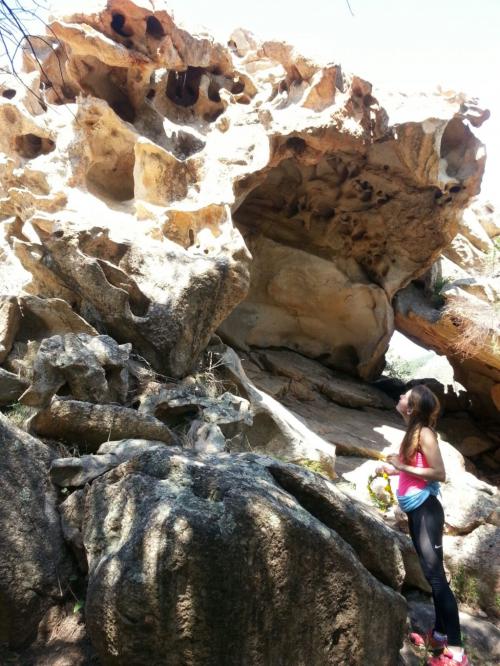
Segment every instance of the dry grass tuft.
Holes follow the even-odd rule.
[[[463,359],[475,356],[482,350],[490,348],[492,353],[498,351],[500,340],[500,301],[493,304],[486,301],[463,299],[454,299],[447,302],[442,311],[443,317],[448,319],[457,329],[457,336],[453,343],[453,347],[456,354]]]

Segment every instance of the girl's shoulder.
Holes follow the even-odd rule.
[[[429,426],[422,426],[420,433],[419,440],[418,450],[422,451],[422,446],[430,445],[435,444],[439,445],[439,436],[437,432],[433,427]]]

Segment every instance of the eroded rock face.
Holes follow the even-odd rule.
[[[54,18],[47,39],[32,42],[44,70],[26,50],[23,62],[34,86],[48,76],[47,109],[28,103],[25,96],[1,98],[0,119],[3,128],[0,149],[8,156],[0,169],[5,193],[1,206],[12,250],[32,278],[25,288],[35,295],[63,299],[98,328],[100,324],[120,342],[131,342],[157,370],[178,378],[188,373],[212,333],[247,295],[244,303],[223,326],[224,333],[241,347],[279,345],[291,348],[368,379],[378,375],[393,327],[391,300],[396,291],[427,269],[456,233],[458,213],[478,190],[485,158],[468,125],[478,126],[486,115],[462,97],[429,96],[413,106],[412,99],[394,96],[376,100],[370,83],[344,73],[339,65],[319,66],[281,42],[260,43],[248,32],[236,30],[226,46],[178,27],[166,11],[125,0],[96,3],[89,12]],[[247,246],[254,256],[251,279]],[[57,37],[56,49],[46,46]]]
[[[89,561],[89,584],[86,613],[91,639],[103,664],[181,663],[187,659],[202,664],[240,663],[267,664],[274,661],[295,664],[337,664],[346,659],[353,664],[362,664],[375,649],[385,664],[395,664],[404,626],[405,603],[398,593],[377,581],[359,561],[342,537],[308,512],[267,465],[252,455],[195,458],[179,452],[158,451],[125,463],[92,484],[86,502],[83,538]],[[383,566],[395,561],[396,550]]]

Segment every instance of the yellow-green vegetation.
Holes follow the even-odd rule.
[[[388,474],[384,473],[380,474],[374,474],[369,477],[367,487],[368,492],[373,503],[384,513],[395,503],[395,499]],[[372,488],[372,484],[376,477],[382,477],[386,483],[383,489],[387,495],[387,500],[377,495]]]
[[[466,567],[461,566],[452,574],[451,587],[458,601],[471,607],[475,607],[479,606],[479,595],[478,582],[477,578],[468,571]]]
[[[12,404],[3,410],[4,415],[16,426],[22,429],[26,420],[36,411],[34,408],[17,403]]]
[[[332,479],[331,474],[326,466],[320,461],[310,459],[306,458],[295,460],[293,462],[311,471],[321,475],[328,479]]]

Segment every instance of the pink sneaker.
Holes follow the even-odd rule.
[[[471,666],[466,654],[464,653],[461,661],[456,661],[453,657],[452,652],[446,648],[440,655],[430,658],[427,662],[427,666]]]
[[[431,650],[437,650],[442,649],[446,647],[447,639],[440,640],[434,636],[432,628],[427,633],[423,634],[423,635],[417,632],[410,633],[409,637],[412,644],[418,647],[425,647]]]

